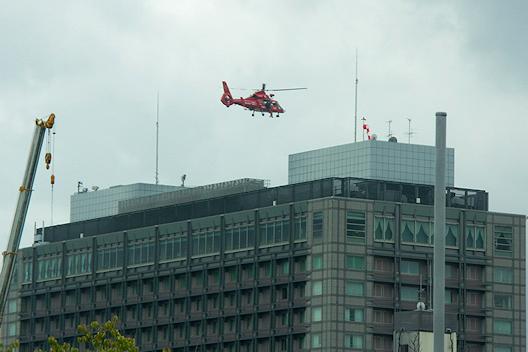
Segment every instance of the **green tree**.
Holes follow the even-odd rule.
[[[84,351],[99,352],[139,352],[134,339],[129,337],[123,336],[118,329],[118,320],[117,316],[113,316],[111,320],[101,324],[95,321],[88,325],[81,324],[78,328],[78,332],[82,335],[77,338],[78,344],[85,347]],[[48,342],[50,347],[49,352],[79,352],[79,348],[66,343],[59,343],[55,337],[49,337]]]
[[[6,346],[4,346],[1,342],[0,345],[0,352],[15,352],[19,346],[19,342],[17,341],[15,341],[10,344]]]

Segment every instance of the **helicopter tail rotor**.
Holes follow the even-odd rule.
[[[224,92],[221,98],[221,102],[226,106],[228,107],[233,104],[233,98],[228,87],[227,83],[224,80],[222,83]]]

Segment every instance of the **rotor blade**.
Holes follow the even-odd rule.
[[[230,90],[238,90],[249,91],[260,90],[258,89],[246,88],[242,88],[230,87]]]
[[[282,91],[299,90],[304,90],[309,89],[304,87],[300,87],[298,88],[291,88],[275,89],[268,89],[265,91]]]

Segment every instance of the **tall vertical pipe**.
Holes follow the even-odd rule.
[[[434,352],[444,352],[445,312],[445,206],[446,202],[445,197],[446,184],[445,180],[446,176],[446,118],[447,114],[444,112],[436,112],[436,173],[434,203],[434,270],[433,303],[433,324],[434,346]]]

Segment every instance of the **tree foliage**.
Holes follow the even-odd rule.
[[[87,325],[82,324],[78,328],[78,332],[82,335],[77,338],[79,346],[84,346],[83,351],[96,352],[139,352],[134,339],[129,337],[123,336],[118,329],[118,317],[113,315],[112,319],[102,324],[95,321]],[[67,343],[59,343],[55,337],[49,337],[48,341],[50,352],[79,352],[79,347],[73,346]]]
[[[19,346],[19,342],[17,341],[15,341],[10,344],[6,346],[4,346],[1,342],[0,345],[0,352],[16,352]]]

